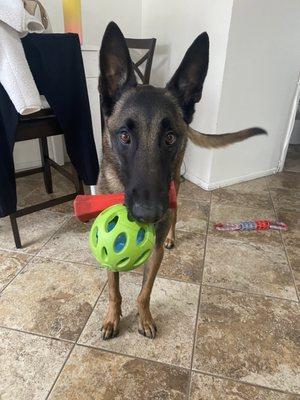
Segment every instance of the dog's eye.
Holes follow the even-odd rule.
[[[173,145],[176,141],[177,138],[176,135],[171,132],[167,132],[166,136],[165,137],[165,143],[168,147],[169,146]]]
[[[128,132],[124,131],[122,133],[121,131],[120,138],[121,142],[124,144],[129,144],[131,140],[130,134]]]

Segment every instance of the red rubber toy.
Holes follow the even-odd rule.
[[[74,209],[75,215],[80,221],[85,222],[96,217],[105,209],[113,205],[118,204],[124,204],[124,200],[125,196],[124,193],[115,193],[113,194],[89,195],[79,195],[75,198],[74,203]],[[174,182],[172,181],[169,188],[169,208],[176,208],[177,204],[177,199],[175,187]]]

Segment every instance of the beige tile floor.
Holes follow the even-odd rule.
[[[107,302],[106,276],[89,253],[87,239],[90,224],[81,224],[73,218],[71,203],[25,217],[19,221],[24,248],[18,252],[14,247],[8,219],[0,219],[0,400],[7,400],[115,400],[178,400],[295,400],[300,398],[300,315],[299,304],[300,280],[300,147],[290,147],[284,172],[271,177],[263,178],[206,193],[186,180],[181,186],[177,230],[177,243],[175,249],[167,251],[153,291],[152,312],[158,326],[158,335],[154,341],[138,335],[135,300],[141,284],[141,269],[122,275],[123,312],[119,338],[102,342],[100,328]],[[236,221],[255,218],[278,218],[289,223],[289,232],[221,233],[214,231],[213,223],[221,221]],[[19,202],[21,207],[46,198],[40,175],[18,179]],[[55,189],[58,194],[71,188],[55,174]]]

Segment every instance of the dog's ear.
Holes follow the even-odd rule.
[[[100,52],[100,66],[99,89],[101,96],[101,103],[102,109],[105,115],[110,115],[114,105],[124,90],[137,85],[128,48],[123,35],[116,23],[110,22],[107,27],[102,42]]]
[[[169,91],[176,97],[183,112],[184,119],[188,124],[192,121],[195,103],[200,101],[202,94],[203,84],[207,73],[209,58],[209,39],[208,35],[205,31],[197,37],[186,53],[179,67],[172,78],[166,86]]]

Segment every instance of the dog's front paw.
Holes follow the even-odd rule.
[[[165,241],[164,246],[165,244],[165,248],[170,250],[170,249],[174,248],[175,244],[175,242],[174,238],[167,238]]]
[[[142,317],[140,315],[139,320],[139,325],[138,332],[142,335],[148,338],[153,339],[156,337],[157,329],[157,327],[151,315],[150,313],[150,315]]]
[[[103,340],[107,340],[115,337],[118,336],[119,332],[118,323],[111,321],[105,321],[102,326],[101,328],[102,334],[102,338]]]
[[[119,332],[119,325],[121,313],[121,310],[117,308],[119,307],[114,307],[110,306],[107,313],[106,317],[101,328],[102,334],[102,338],[103,340],[107,340],[115,337],[118,336]]]

